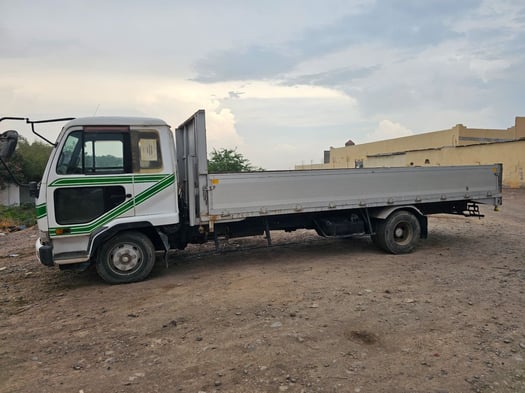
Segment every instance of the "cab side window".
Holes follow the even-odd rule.
[[[159,172],[163,169],[163,165],[161,151],[160,142],[158,132],[150,130],[145,131],[132,131],[131,137],[133,168],[133,172],[138,173],[152,173]]]
[[[130,137],[129,132],[117,132],[109,130],[102,130],[98,129],[95,131],[74,131],[68,136],[60,154],[56,170],[57,174],[67,175],[70,174],[113,174],[128,173],[132,171],[132,163],[130,151]]]
[[[84,133],[84,140],[83,165],[83,173],[88,174],[98,174],[125,173],[131,171],[131,163],[125,156],[125,150],[127,134],[117,133]]]

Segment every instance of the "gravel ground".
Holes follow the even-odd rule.
[[[429,239],[422,241],[418,249],[410,255],[388,255],[376,249],[368,238],[337,240],[320,238],[308,230],[290,234],[272,233],[274,245],[269,249],[261,236],[227,242],[218,253],[211,244],[195,247],[171,255],[168,269],[160,262],[146,282],[116,286],[104,284],[93,270],[82,273],[61,271],[40,265],[34,256],[35,228],[0,235],[0,392],[84,392],[486,392],[525,392],[525,190],[505,190],[503,207],[499,213],[483,206],[484,220],[442,215],[429,218]]]

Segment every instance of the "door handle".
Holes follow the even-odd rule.
[[[132,194],[128,193],[127,195],[126,193],[126,198],[131,198],[132,196]]]

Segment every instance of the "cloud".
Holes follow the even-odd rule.
[[[522,1],[516,0],[501,0],[496,2],[489,0],[482,0],[477,8],[470,13],[464,15],[453,24],[452,28],[456,31],[471,35],[482,35],[487,37],[492,33],[499,33],[504,32],[508,34],[513,34],[522,35],[525,24],[525,7]]]
[[[423,2],[415,0],[376,1],[372,0],[297,0],[257,3],[234,0],[220,3],[209,0],[197,0],[191,3],[154,0],[148,4],[135,1],[122,4],[95,0],[87,3],[52,0],[44,3],[33,1],[13,2],[3,7],[0,25],[0,96],[4,113],[37,118],[92,115],[98,109],[97,115],[140,115],[162,117],[175,127],[199,108],[207,109],[209,140],[214,147],[237,146],[254,164],[269,168],[288,168],[299,162],[322,161],[322,149],[371,136],[382,138],[406,131],[421,132],[448,128],[457,123],[473,126],[499,128],[512,125],[514,116],[523,115],[525,80],[525,4],[520,0],[431,0]],[[20,15],[24,15],[24,27],[20,28]]]
[[[511,64],[509,60],[505,59],[494,59],[472,58],[469,63],[469,67],[475,75],[485,83],[492,79],[501,77],[503,73],[508,69]]]
[[[228,98],[233,99],[241,98],[241,96],[245,93],[241,91],[229,91],[228,94]]]
[[[206,57],[201,59],[196,62],[195,67],[197,75],[193,80],[206,83],[224,81],[270,78],[280,74],[290,69],[296,61],[293,57],[276,49],[266,47],[255,46],[247,48],[234,49],[212,53]]]
[[[423,46],[432,45],[461,35],[461,33],[448,29],[448,25],[457,15],[475,8],[478,0],[469,0],[460,2],[449,0],[433,1],[422,3],[418,1],[395,0],[386,2],[375,2],[369,7],[364,9],[358,14],[343,14],[339,20],[329,25],[307,31],[301,39],[292,43],[295,48],[302,51],[306,56],[324,55],[361,42],[372,44],[376,42],[381,42],[397,48],[419,48]]]
[[[232,80],[246,80],[262,78],[278,78],[306,60],[328,55],[354,45],[364,42],[371,44],[379,42],[392,47],[414,49],[437,44],[445,40],[462,36],[462,32],[450,29],[449,25],[459,13],[473,9],[478,0],[468,0],[459,3],[451,0],[444,0],[422,3],[415,1],[396,0],[395,1],[367,3],[356,10],[352,10],[350,6],[342,10],[338,19],[325,24],[304,29],[295,39],[282,40],[278,43],[266,44],[233,45],[228,49],[212,52],[195,62],[194,67],[197,74],[194,79],[205,83]],[[347,70],[346,76],[354,77]]]
[[[234,112],[239,123],[239,129],[243,129],[245,134],[250,133],[252,127],[265,126],[268,132],[280,132],[279,129],[288,128],[299,128],[304,127],[309,130],[318,127],[329,127],[335,124],[343,124],[356,115],[357,107],[353,98],[333,90],[313,86],[289,87],[257,84],[252,91],[247,85],[245,89],[245,94],[242,98],[233,100],[229,99],[221,100],[221,107],[230,109]]]
[[[397,138],[411,135],[415,134],[411,130],[404,126],[400,124],[387,119],[385,119],[380,121],[377,127],[374,132],[367,134],[365,138],[365,142],[369,142]]]
[[[355,100],[335,90],[313,86],[286,86],[261,83],[243,85],[244,95],[238,99],[221,99],[221,108],[226,108],[235,114],[235,126],[245,143],[239,146],[239,150],[255,165],[268,169],[293,169],[293,165],[298,162],[317,162],[323,159],[322,152],[327,144],[334,144],[343,138],[339,135],[348,131],[348,125],[357,115],[357,108]]]
[[[282,84],[291,85],[295,85],[299,84],[306,85],[310,84],[312,85],[325,86],[340,87],[341,85],[345,85],[358,79],[361,79],[369,76],[380,69],[380,66],[376,65],[375,66],[361,67],[349,67],[339,68],[327,71],[290,77],[284,80]]]
[[[266,81],[258,81],[242,82],[239,87],[242,91],[237,98],[244,99],[281,99],[286,98],[291,99],[295,98],[299,99],[312,98],[324,99],[329,98],[337,98],[352,99],[343,93],[328,87],[318,86],[306,84],[295,84],[292,86],[284,85],[278,80],[268,80]],[[228,98],[231,98],[230,93]]]
[[[41,74],[33,72],[31,84],[26,84],[24,75],[0,75],[0,97],[7,99],[3,109],[8,115],[25,116],[37,119],[70,116],[76,117],[83,116],[102,115],[145,116],[162,118],[176,127],[198,109],[203,108],[207,110],[208,138],[212,141],[220,141],[227,146],[233,146],[243,142],[235,127],[235,117],[229,109],[220,107],[220,102],[215,96],[225,96],[232,87],[224,85],[205,86],[186,80],[169,80],[153,76],[141,79],[132,78],[121,74],[117,81],[111,73],[86,75],[80,76],[73,72],[65,72],[61,70],[53,73],[46,71]],[[49,127],[50,138],[54,139],[58,134],[59,126]],[[32,135],[25,130],[23,135],[32,139]]]
[[[207,140],[209,147],[210,145],[209,152],[213,148],[219,149],[222,148],[234,148],[244,146],[244,139],[237,133],[235,117],[231,110],[227,108],[217,109],[206,111],[206,118]]]

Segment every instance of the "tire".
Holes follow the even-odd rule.
[[[403,254],[412,252],[418,244],[421,234],[421,228],[419,220],[412,212],[401,210],[393,213],[384,220],[379,221],[376,227],[376,234],[372,236],[373,242],[386,251],[395,254]]]
[[[103,280],[111,284],[116,284],[136,282],[144,280],[151,272],[155,263],[155,249],[150,239],[142,233],[138,232],[125,232],[115,236],[106,242],[99,250],[96,261],[96,268],[99,275]]]

